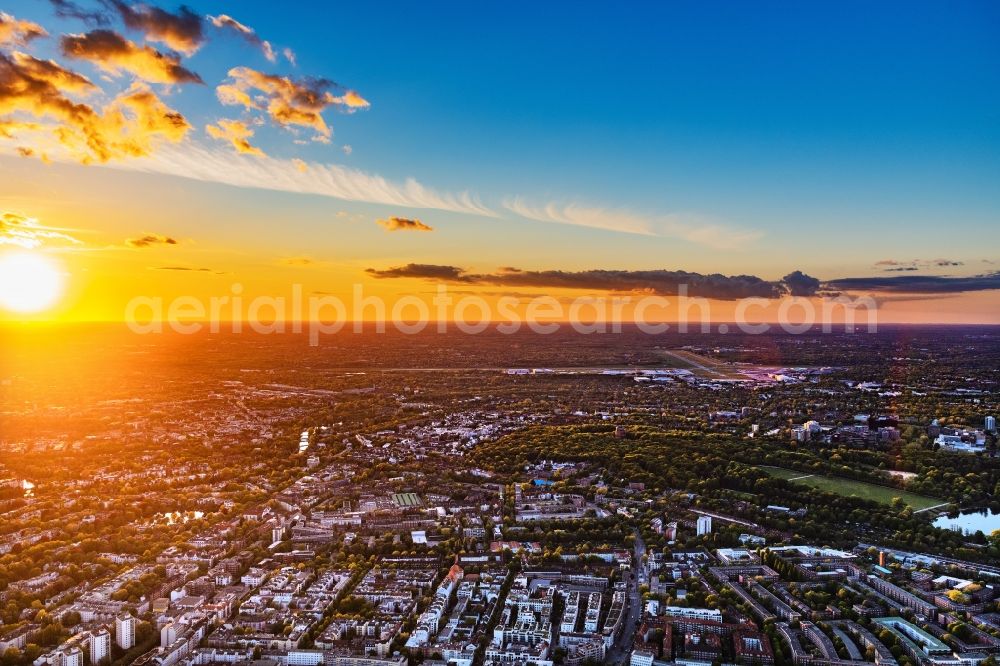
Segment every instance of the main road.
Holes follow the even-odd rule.
[[[628,614],[621,630],[613,644],[606,654],[605,663],[613,665],[625,663],[630,654],[635,634],[643,613],[642,597],[639,593],[639,578],[645,579],[645,566],[643,561],[646,550],[645,544],[638,530],[635,530],[634,567],[628,579]]]

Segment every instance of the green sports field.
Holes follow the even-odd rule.
[[[772,476],[819,489],[828,492],[845,496],[856,496],[860,498],[887,504],[891,503],[893,497],[899,497],[915,510],[924,509],[943,504],[943,500],[919,495],[898,489],[845,478],[819,475],[812,475],[797,471],[774,467],[763,466],[759,468]]]

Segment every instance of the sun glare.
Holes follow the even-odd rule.
[[[63,285],[63,277],[59,268],[54,262],[38,254],[21,252],[0,255],[0,307],[16,312],[31,313],[43,310],[53,305],[62,293]]]

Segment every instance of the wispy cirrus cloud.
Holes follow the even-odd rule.
[[[182,146],[164,145],[154,154],[138,159],[119,162],[109,165],[116,168],[169,175],[242,187],[317,195],[350,201],[384,204],[403,207],[433,209],[495,218],[497,214],[468,192],[453,193],[434,190],[413,179],[395,182],[378,175],[334,164],[309,163],[305,170],[300,169],[303,163],[294,159],[260,158],[238,155],[229,150],[208,147],[191,140]]]
[[[562,204],[551,202],[540,205],[532,205],[519,196],[505,199],[503,206],[521,217],[543,222],[580,226],[624,233],[652,236],[673,237],[719,249],[733,249],[741,247],[761,237],[759,232],[732,228],[695,217],[686,217],[679,215],[646,215],[623,209],[587,206],[572,203]]]

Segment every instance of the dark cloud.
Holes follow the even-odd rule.
[[[386,219],[377,220],[377,223],[388,231],[433,231],[433,228],[417,219],[405,218],[392,216]]]
[[[1000,271],[973,276],[963,277],[915,275],[836,279],[826,282],[824,286],[835,289],[854,291],[868,291],[898,293],[945,294],[1000,289]]]
[[[528,271],[506,266],[494,273],[476,274],[455,266],[411,263],[386,269],[367,268],[367,274],[379,279],[412,278],[452,283],[496,286],[507,288],[575,289],[599,292],[642,292],[667,296],[678,295],[684,286],[688,296],[724,300],[755,297],[772,299],[784,296],[831,297],[847,291],[862,292],[929,294],[945,294],[1000,289],[1000,272],[967,277],[905,275],[841,279],[822,281],[798,271],[791,272],[780,281],[774,282],[747,275],[730,276],[665,270],[640,270]]]
[[[785,276],[782,280],[790,295],[808,297],[814,296],[820,287],[820,280],[806,274],[799,270],[797,270]]]
[[[526,271],[508,267],[490,275],[469,273],[458,267],[444,265],[408,264],[383,270],[367,269],[368,274],[378,278],[418,278],[468,284],[479,284],[518,288],[578,289],[596,291],[645,292],[666,295],[677,295],[685,288],[688,296],[728,300],[750,297],[777,298],[789,291],[783,283],[770,282],[750,275],[728,276],[717,274],[707,275],[682,271],[653,270],[643,271],[609,270],[563,271],[554,270],[540,271]],[[801,274],[795,279],[797,288],[813,278]]]
[[[874,264],[877,267],[888,266],[884,270],[889,272],[913,271],[927,268],[948,267],[956,267],[964,265],[965,262],[942,258],[930,260],[917,259],[906,261],[891,259],[880,260]]]
[[[64,35],[60,41],[61,50],[66,57],[90,61],[107,72],[116,75],[124,70],[144,80],[155,83],[171,84],[190,83],[203,83],[200,76],[180,64],[180,59],[177,55],[162,53],[151,47],[137,44],[111,30],[99,29],[83,34]]]
[[[67,18],[80,20],[89,25],[100,26],[107,26],[110,22],[110,17],[106,14],[99,11],[87,10],[71,0],[49,0],[57,16],[61,18]]]
[[[149,234],[135,238],[126,239],[126,245],[133,248],[144,248],[159,245],[177,245],[178,241],[171,237],[155,234]]]
[[[171,13],[156,6],[141,4],[130,5],[120,0],[103,0],[105,5],[116,12],[128,28],[142,33],[147,40],[163,44],[176,51],[189,55],[195,53],[205,41],[202,17],[184,5],[176,13]]]
[[[477,276],[466,275],[463,269],[453,266],[411,263],[401,266],[380,270],[372,268],[367,269],[366,272],[374,277],[382,279],[389,278],[420,278],[451,282],[475,282]]]

